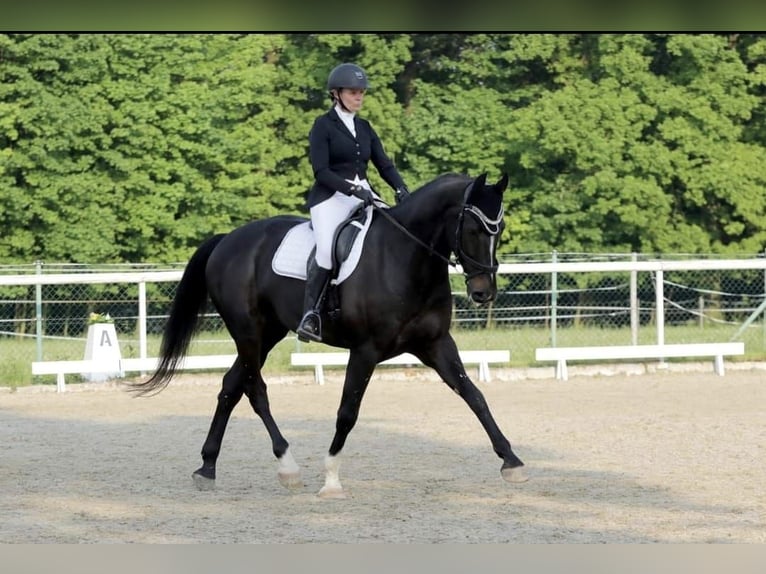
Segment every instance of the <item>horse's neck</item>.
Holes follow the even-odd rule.
[[[463,189],[459,186],[454,186],[441,190],[425,190],[415,193],[396,213],[398,219],[402,225],[424,242],[435,247],[442,243],[444,248],[451,246],[449,242],[451,231],[455,228],[462,204],[463,198]]]

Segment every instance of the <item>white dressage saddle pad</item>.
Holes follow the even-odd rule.
[[[307,262],[315,243],[311,227],[308,221],[292,227],[285,236],[276,251],[272,261],[272,270],[279,275],[304,280],[307,276]],[[367,207],[365,223],[361,226],[357,221],[350,224],[360,226],[360,230],[355,239],[349,255],[341,265],[337,278],[331,281],[335,284],[340,284],[352,274],[359,262],[365,237],[372,219],[372,207]]]

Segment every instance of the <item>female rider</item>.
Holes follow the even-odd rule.
[[[326,287],[331,277],[333,237],[338,226],[361,204],[368,205],[380,197],[372,190],[367,180],[367,163],[371,161],[385,182],[394,190],[397,203],[409,195],[408,189],[392,161],[388,157],[378,136],[368,121],[357,116],[357,112],[362,108],[364,97],[369,84],[365,71],[357,65],[344,62],[333,69],[328,77],[327,88],[333,104],[330,110],[316,118],[309,134],[309,153],[315,181],[308,195],[308,204],[316,247],[315,261],[309,266],[304,299],[304,315],[296,331],[300,340],[322,341],[320,311]]]

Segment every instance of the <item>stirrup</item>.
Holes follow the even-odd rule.
[[[322,338],[321,333],[321,317],[317,312],[312,310],[306,313],[301,321],[296,331],[299,340],[305,342],[315,341],[316,342],[321,342]]]

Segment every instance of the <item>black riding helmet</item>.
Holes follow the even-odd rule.
[[[335,67],[330,73],[327,84],[328,92],[337,89],[367,89],[369,85],[367,75],[363,69],[356,64],[348,63],[344,63]]]

